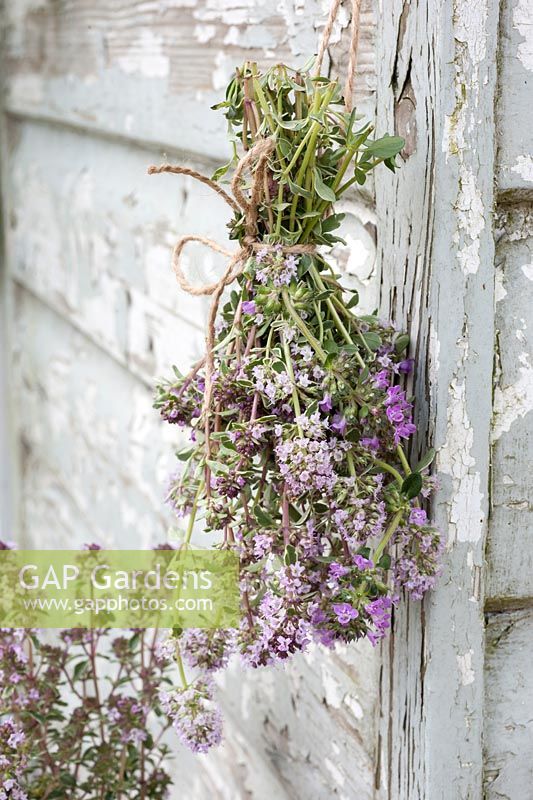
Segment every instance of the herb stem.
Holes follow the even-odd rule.
[[[403,510],[398,510],[387,528],[387,529],[374,554],[374,562],[375,564],[379,563],[380,558],[383,552],[397,528],[403,516],[404,512]]]
[[[323,363],[327,360],[327,354],[323,349],[318,341],[311,332],[298,314],[291,301],[287,287],[283,287],[282,292],[282,296],[285,307],[295,324],[313,348]]]
[[[377,458],[373,458],[377,466],[393,475],[400,486],[403,484],[403,478],[401,474],[393,467],[387,463]]]
[[[403,449],[401,445],[397,445],[396,451],[401,462],[405,473],[407,475],[411,474],[412,471]]]

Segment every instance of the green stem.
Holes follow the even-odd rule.
[[[396,513],[386,531],[374,554],[374,564],[378,563],[383,552],[397,528],[403,516],[404,511],[399,509]]]
[[[291,381],[292,389],[292,393],[295,415],[298,418],[301,414],[301,409],[295,378],[289,346],[285,336],[283,338],[283,346],[285,357],[285,362],[288,374]],[[302,436],[303,434],[300,424],[298,422],[297,424],[299,435]]]
[[[204,489],[204,485],[203,481],[200,481],[198,487],[194,500],[190,515],[184,543],[185,546],[188,546],[192,537],[193,530],[197,512],[198,507],[198,503],[201,493]]]
[[[395,468],[391,466],[387,463],[379,459],[375,458],[374,460],[377,466],[393,475],[400,486],[403,484],[403,478],[401,474]]]
[[[398,444],[396,451],[401,462],[405,473],[407,475],[411,474],[412,471],[409,464],[402,447]]]
[[[315,153],[316,147],[316,141],[320,131],[322,124],[315,121],[310,130],[312,131],[306,151],[296,177],[296,184],[301,186],[310,162]],[[336,84],[332,83],[327,89],[321,102],[319,100],[313,104],[313,112],[318,104],[318,111],[326,109],[336,88]],[[292,230],[295,219],[299,196],[295,194],[291,205],[289,227]],[[315,97],[318,97],[318,91]]]
[[[353,345],[354,341],[342,322],[330,298],[328,296],[326,303],[335,322],[339,331],[345,340],[349,345]],[[315,265],[311,264],[310,270],[320,291],[325,291],[326,288]],[[365,368],[366,365],[360,354],[356,351],[355,355],[361,367]]]
[[[180,651],[178,645],[176,644],[175,658],[178,668],[180,676],[184,689],[186,689],[189,685],[187,680]]]
[[[327,360],[327,354],[323,349],[318,341],[311,332],[298,314],[291,301],[287,287],[283,287],[282,292],[282,296],[285,307],[295,324],[313,348],[323,363]]]

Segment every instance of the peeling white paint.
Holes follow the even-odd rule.
[[[321,666],[322,685],[324,690],[324,697],[327,704],[333,708],[340,708],[344,697],[345,693],[340,683],[333,675],[324,663]]]
[[[461,685],[466,686],[473,683],[475,679],[475,673],[472,664],[472,657],[475,652],[471,649],[465,653],[456,657],[460,675]]]
[[[510,430],[514,422],[533,410],[533,368],[530,363],[530,357],[528,353],[522,353],[517,357],[521,365],[519,379],[513,384],[503,388],[496,386],[494,394],[494,416],[492,438],[496,442],[502,435]]]
[[[456,205],[458,226],[456,241],[459,245],[459,231],[463,231],[465,235],[470,241],[458,249],[458,259],[464,274],[474,274],[478,271],[480,264],[480,235],[485,226],[483,202],[481,194],[473,171],[465,165],[461,170],[459,190]]]
[[[170,71],[170,65],[169,58],[163,53],[164,38],[149,29],[144,29],[126,53],[117,57],[116,61],[121,70],[128,74],[140,74],[148,78],[164,78],[168,76]]]
[[[216,27],[213,25],[204,25],[200,24],[195,26],[193,34],[194,36],[200,44],[204,44],[214,38],[216,34]]]
[[[470,0],[470,2],[454,2],[455,39],[465,44],[468,52],[468,59],[474,67],[480,64],[486,56],[486,43],[487,37],[486,26],[488,11],[488,0]]]
[[[505,288],[504,283],[505,279],[504,272],[502,265],[497,265],[495,268],[495,302],[497,303],[504,299],[507,295],[507,291]]]
[[[526,70],[533,71],[533,6],[530,0],[519,0],[513,11],[513,19],[514,27],[524,39],[524,42],[520,43],[517,52],[518,58]]]
[[[524,181],[533,182],[533,156],[529,155],[519,155],[516,160],[516,164],[511,167],[511,171],[517,173]]]
[[[533,281],[533,263],[525,265],[524,264],[521,268],[523,273],[526,277],[528,280]]]
[[[239,42],[239,28],[236,26],[230,26],[224,38],[223,43],[226,45],[237,45]]]
[[[330,759],[326,757],[324,760],[324,764],[336,784],[340,786],[344,786],[345,782],[345,777],[336,765]]]
[[[480,490],[481,478],[479,471],[475,470],[476,461],[471,454],[474,437],[474,431],[467,412],[465,384],[457,379],[451,381],[449,393],[449,402],[447,414],[448,433],[446,442],[438,454],[438,467],[441,472],[452,477],[451,505],[449,519],[451,528],[455,534],[455,540],[462,542],[476,542],[480,540],[483,532],[484,514],[482,506],[483,494]]]
[[[350,694],[346,694],[343,700],[344,704],[348,707],[356,719],[362,719],[364,713],[362,707],[358,701],[354,696]]]

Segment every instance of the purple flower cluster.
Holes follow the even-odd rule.
[[[236,644],[236,631],[232,630],[215,629],[209,630],[195,628],[185,629],[179,639],[179,646],[186,662],[191,668],[209,672],[213,672],[226,667],[231,656],[235,652]]]
[[[374,645],[386,636],[391,626],[391,618],[393,603],[393,599],[389,596],[380,596],[365,605],[365,609],[370,619],[372,627],[368,628],[366,635],[370,642]]]
[[[172,721],[172,725],[182,742],[194,752],[199,753],[205,753],[213,746],[220,743],[222,735],[222,714],[213,699],[213,681],[208,677],[197,678],[193,683],[182,689],[175,689],[169,692],[161,690],[159,695],[162,708]]]
[[[259,605],[254,627],[250,628],[248,619],[243,621],[241,630],[244,644],[243,657],[245,664],[254,667],[269,665],[278,661],[284,661],[291,655],[305,649],[312,640],[312,630],[308,622],[294,614],[289,613],[289,600],[285,597],[277,596],[267,590]],[[290,576],[285,575],[285,588],[292,583],[292,595],[298,595],[302,584],[297,577],[297,585],[292,581]]]
[[[171,383],[163,384],[158,387],[158,394],[155,404],[164,420],[182,427],[189,425],[200,416],[201,407],[205,386],[204,379],[194,375],[176,384]]]
[[[22,775],[27,762],[26,735],[20,726],[16,724],[12,717],[6,717],[0,724],[0,800],[27,800],[27,794],[21,786]]]
[[[406,400],[405,391],[398,385],[387,388],[387,396],[384,402],[387,416],[394,428],[394,441],[397,446],[402,439],[408,439],[416,430],[416,426],[411,422],[412,404]]]
[[[118,736],[121,742],[126,743],[130,742],[137,745],[146,740],[148,735],[146,729],[146,719],[148,708],[139,702],[138,698],[115,694],[110,699],[108,707],[108,718],[114,727],[113,734]]]
[[[398,553],[394,560],[393,569],[393,578],[396,589],[405,589],[414,600],[420,600],[427,591],[433,588],[442,570],[441,563],[441,558],[444,548],[444,543],[438,532],[422,523],[416,522],[413,527],[400,527],[396,532],[395,543],[398,549]],[[413,509],[411,515],[416,514],[416,519],[422,520],[425,513],[419,509]]]
[[[255,258],[256,265],[255,276],[257,281],[261,284],[265,285],[271,282],[274,287],[278,288],[284,285],[289,285],[293,279],[297,277],[298,258],[292,254],[284,255],[283,248],[280,246],[271,250],[266,248],[258,251]]]
[[[297,434],[285,439],[281,438],[284,430],[279,425],[276,432],[280,437],[275,447],[275,454],[280,474],[284,481],[290,496],[294,498],[315,491],[330,495],[335,487],[338,477],[334,466],[344,458],[346,445],[335,438],[326,439],[328,423],[320,419],[319,412],[308,417],[301,415],[296,418]]]

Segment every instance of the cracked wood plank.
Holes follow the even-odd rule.
[[[484,637],[482,568],[488,514],[489,436],[491,401],[494,249],[491,218],[493,201],[495,65],[493,55],[497,45],[498,5],[487,0],[456,0],[452,3],[429,2],[423,5],[393,0],[379,21],[378,124],[407,136],[404,163],[395,177],[382,172],[376,178],[381,260],[383,312],[413,330],[418,368],[413,389],[419,401],[419,438],[412,451],[415,458],[429,440],[438,450],[437,467],[442,485],[431,514],[447,538],[445,572],[436,591],[423,604],[407,603],[396,613],[394,638],[388,644],[382,680],[382,764],[377,776],[383,797],[414,800],[478,799],[481,795]]]
[[[500,44],[499,60],[500,64],[497,111],[497,121],[499,136],[499,150],[496,176],[500,194],[507,199],[531,198],[533,193],[533,127],[527,123],[527,117],[530,109],[533,84],[533,6],[530,0],[504,0],[501,5]]]
[[[528,609],[489,615],[487,626],[486,687],[486,701],[484,747],[485,753],[484,800],[519,800],[530,796],[533,785],[533,763],[531,756],[533,749],[533,673],[531,666],[533,659],[533,610]]]
[[[531,486],[533,399],[533,333],[531,327],[531,299],[533,295],[533,205],[522,202],[518,204],[503,204],[499,206],[496,224],[498,233],[495,282],[496,290],[496,320],[494,391],[494,412],[492,430],[492,466],[491,515],[487,550],[488,572],[487,603],[492,608],[505,608],[533,601],[533,549],[531,545],[532,515]]]

